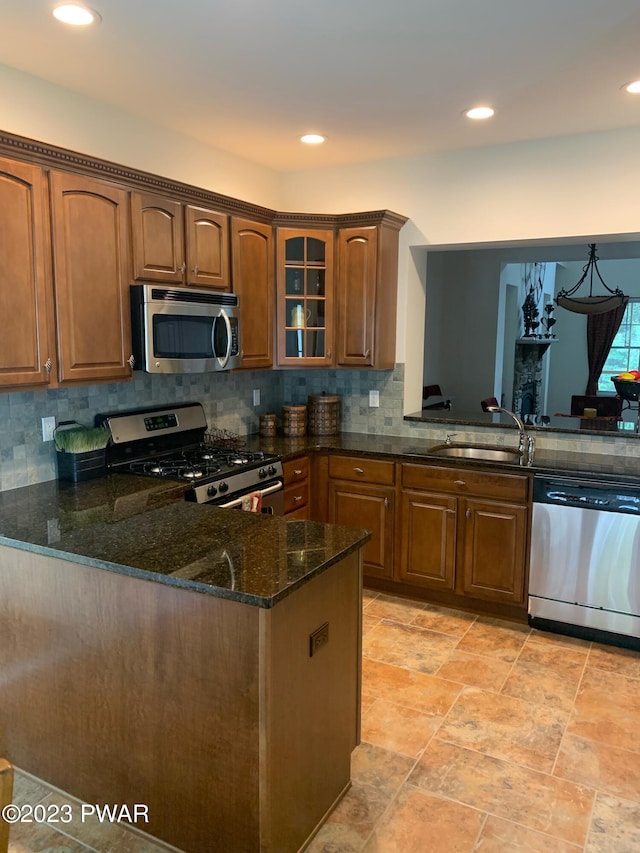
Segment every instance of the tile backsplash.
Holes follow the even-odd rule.
[[[202,402],[210,428],[228,429],[243,435],[257,432],[259,414],[272,411],[279,415],[283,404],[305,404],[309,394],[326,393],[342,397],[341,431],[405,436],[434,443],[445,439],[447,432],[456,431],[456,440],[487,441],[490,434],[499,441],[512,436],[505,430],[499,429],[416,423],[403,420],[404,365],[398,364],[393,371],[379,371],[331,369],[278,371],[271,370],[200,375],[159,376],[140,373],[130,382],[0,394],[0,491],[56,478],[54,442],[42,442],[41,418],[54,416],[57,423],[73,420],[91,426],[96,413],[192,401]],[[620,455],[639,455],[640,440],[557,433],[552,431],[547,435],[536,431],[537,446],[547,449],[581,450]],[[380,407],[369,407],[370,390],[379,391]],[[260,390],[260,406],[253,407],[253,392]]]

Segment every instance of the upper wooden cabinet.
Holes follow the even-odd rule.
[[[53,333],[50,325],[52,292],[46,181],[43,170],[37,166],[8,159],[0,159],[0,296],[0,316],[4,319],[0,344],[0,387],[11,389],[26,386],[46,386],[55,381],[55,355]]]
[[[379,224],[360,227],[341,227],[338,232],[337,285],[337,312],[336,363],[341,366],[392,369],[395,365],[398,246],[398,232],[404,220],[393,215]]]
[[[65,172],[51,171],[50,182],[56,312],[58,342],[59,378],[61,382],[116,380],[130,378],[132,374],[129,287],[130,276],[128,196],[127,190],[115,184]]]
[[[230,290],[229,259],[229,217],[225,214],[149,193],[131,192],[131,217],[133,260],[133,275],[136,280],[152,281],[226,290]]]
[[[334,246],[335,238],[333,230],[317,229],[277,228],[277,340],[278,364],[282,366],[330,366],[334,361],[334,325],[333,321],[334,277]]]
[[[233,289],[239,298],[242,369],[266,368],[273,366],[274,288],[273,284],[275,264],[273,226],[240,218],[234,216],[231,221],[232,261],[232,273]]]

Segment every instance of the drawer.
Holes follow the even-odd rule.
[[[332,478],[388,485],[393,485],[395,481],[395,463],[391,461],[379,460],[359,457],[341,456],[336,456],[329,457],[329,476]]]
[[[288,484],[307,479],[309,475],[309,457],[301,457],[283,463],[284,480],[285,484]]]
[[[487,472],[461,468],[413,465],[414,464],[402,464],[402,487],[407,488],[444,492],[461,495],[473,494],[491,498],[500,498],[527,503],[529,491],[529,477],[525,475],[507,474],[495,472]]]
[[[284,510],[285,514],[307,505],[308,501],[309,488],[307,480],[299,483],[295,483],[285,486],[284,491]]]

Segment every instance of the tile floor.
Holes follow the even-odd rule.
[[[367,591],[364,602],[362,744],[353,755],[352,787],[304,853],[617,853],[640,852],[640,653],[534,631],[524,626]],[[12,828],[9,853],[166,853],[167,849],[120,827],[99,824],[97,820],[61,833],[58,827]],[[61,796],[28,777],[17,775],[16,802],[56,802]]]
[[[354,754],[352,772],[353,786],[308,847],[306,853],[578,853],[638,853],[640,849],[640,653],[535,631],[529,627],[374,593],[364,593],[362,744]]]

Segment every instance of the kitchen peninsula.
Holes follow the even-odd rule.
[[[350,755],[359,740],[361,549],[369,534],[337,526],[253,515],[184,502],[181,489],[123,475],[77,484],[45,483],[0,493],[0,752],[21,768],[90,803],[146,804],[150,820],[144,830],[186,851],[298,851],[350,783]]]

